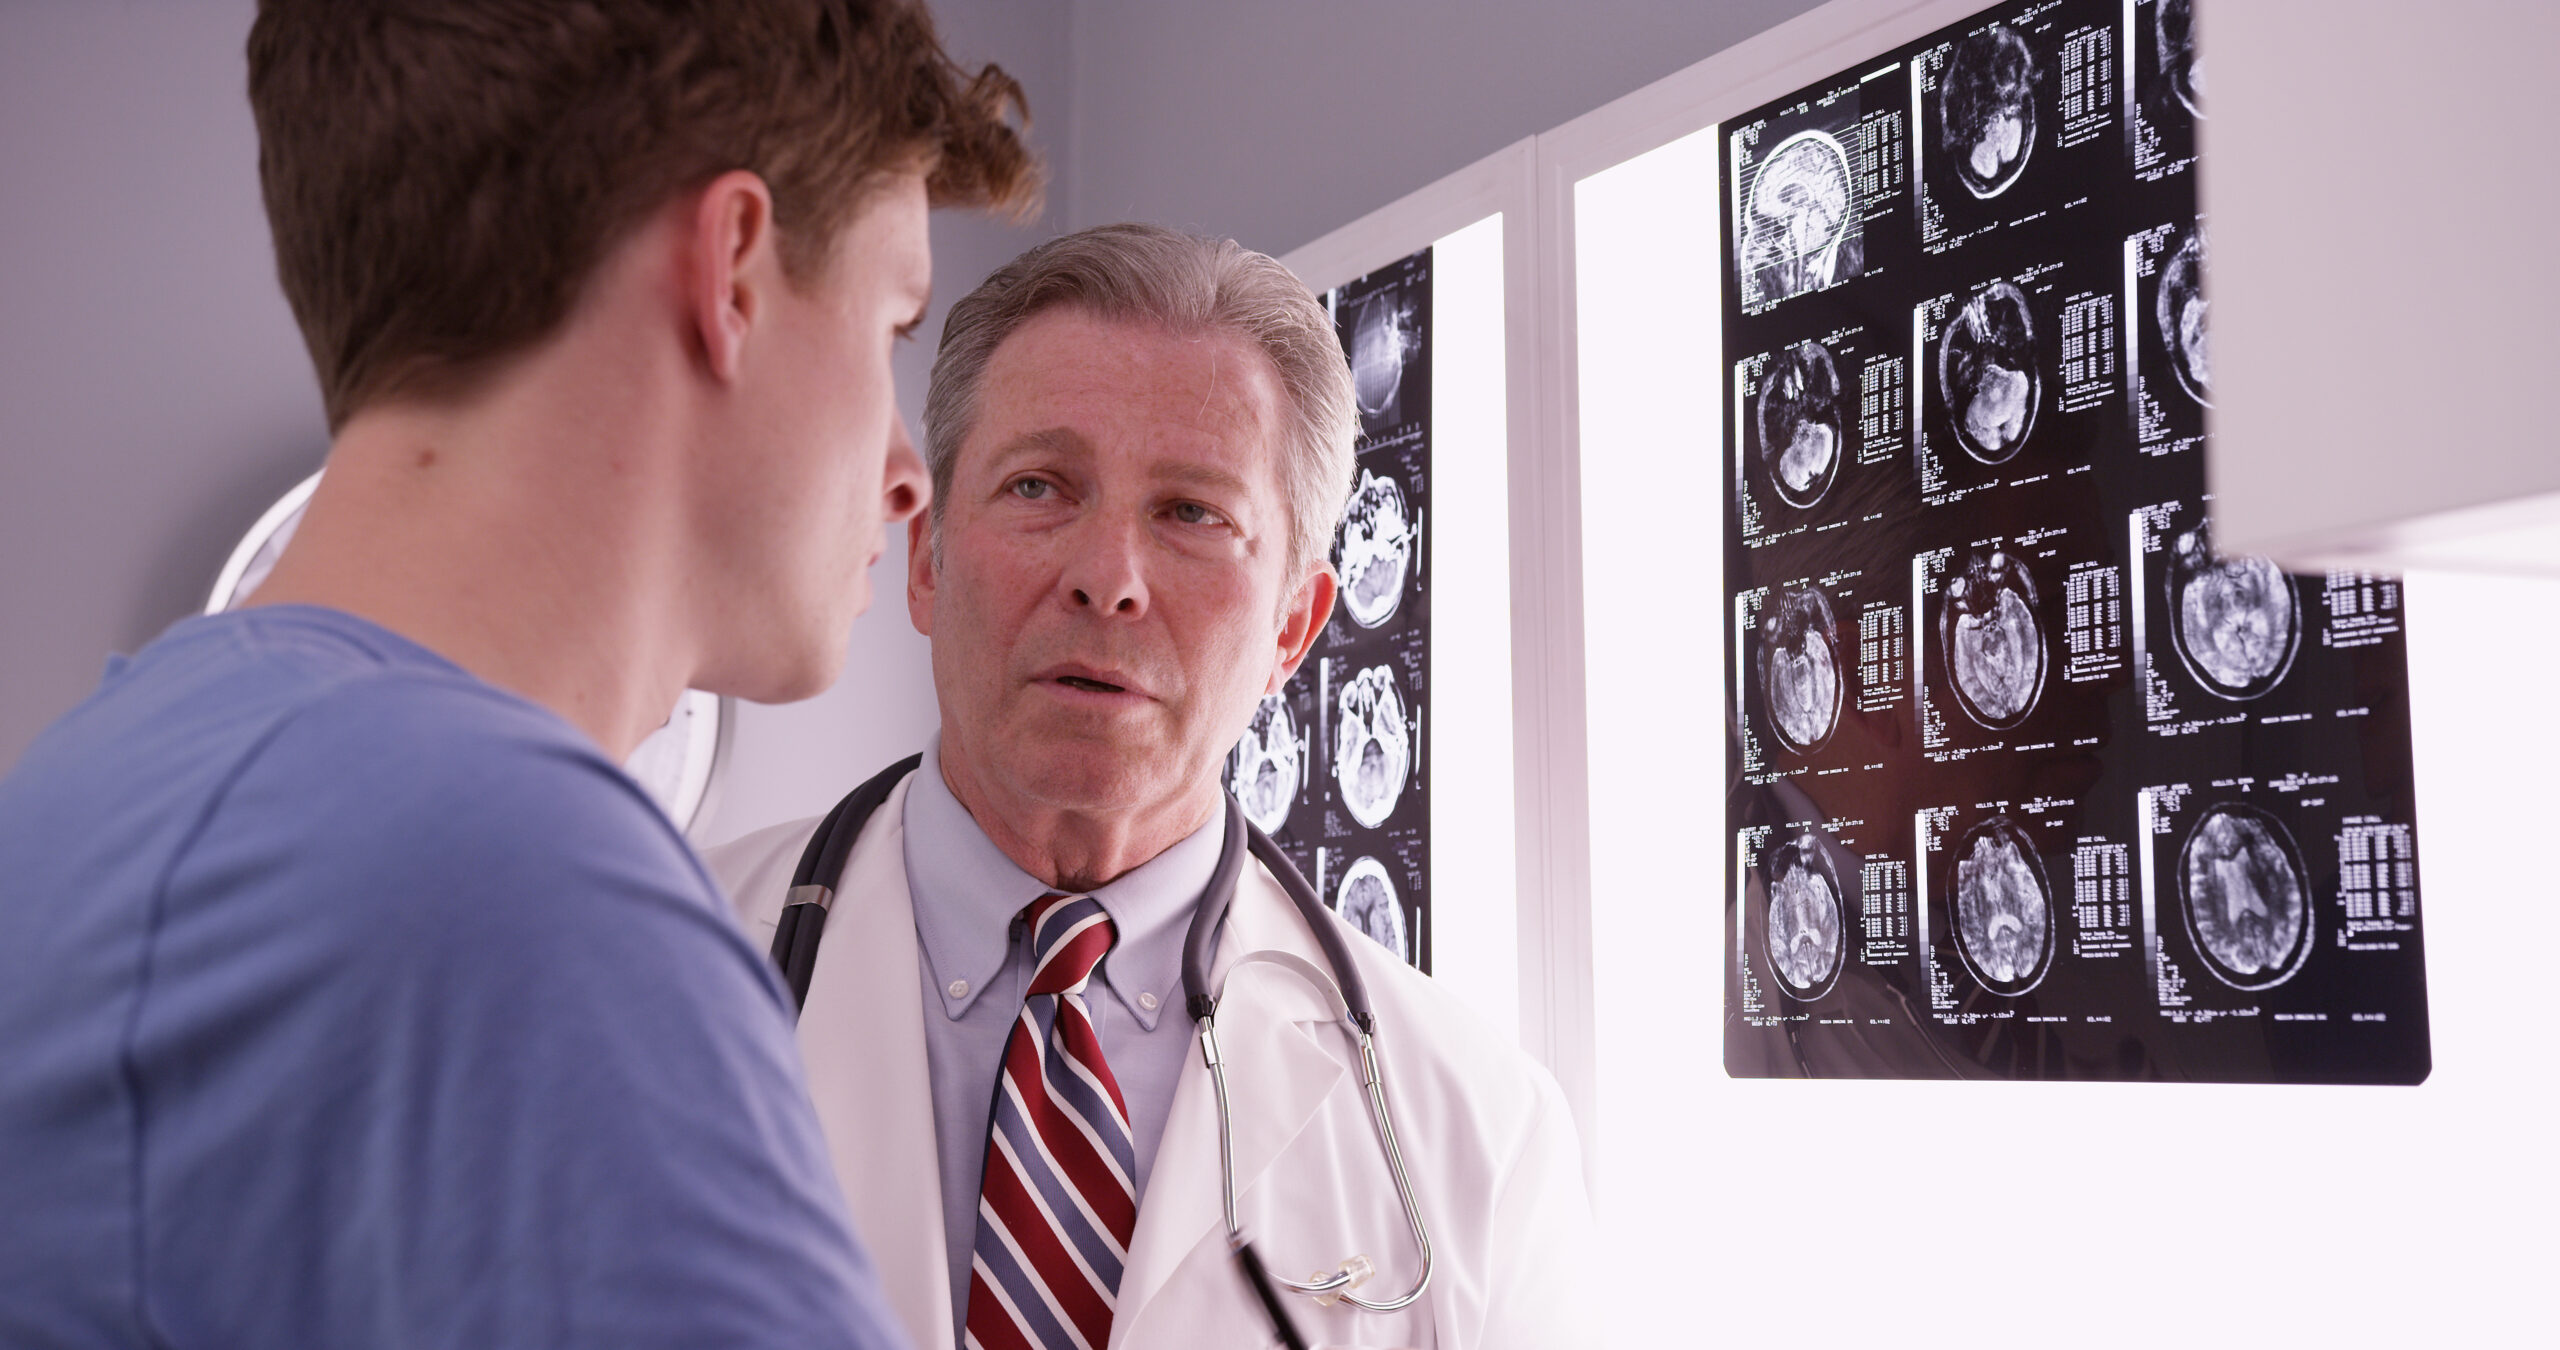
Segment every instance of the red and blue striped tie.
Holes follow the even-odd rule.
[[[1126,1104],[1104,1059],[1083,994],[1092,972],[1114,943],[1114,926],[1095,899],[1051,893],[1026,911],[1036,961],[1026,1000],[1007,1045],[994,1105],[974,1248],[963,1344],[976,1350],[1105,1350],[1135,1217],[1134,1151]]]

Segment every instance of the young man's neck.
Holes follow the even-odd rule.
[[[479,676],[555,711],[620,760],[667,717],[698,665],[685,609],[682,527],[665,429],[682,421],[651,402],[651,391],[681,387],[682,372],[629,369],[629,352],[601,363],[592,352],[552,343],[526,356],[462,403],[392,402],[362,410],[345,424],[295,538],[252,603],[306,603],[347,611],[416,641]]]

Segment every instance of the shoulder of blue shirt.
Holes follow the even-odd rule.
[[[411,1264],[384,1295],[463,1340],[510,1340],[540,1328],[586,1325],[597,1343],[883,1343],[890,1321],[846,1225],[793,1055],[784,998],[767,964],[738,933],[689,847],[634,783],[573,729],[541,708],[458,674],[398,665],[341,673],[308,691],[246,755],[174,865],[146,1011],[135,1019],[137,1069],[161,1068],[163,1109],[197,1071],[227,1064],[240,1088],[271,1095],[274,1132],[308,1150],[300,1189],[224,1196],[223,1229],[271,1231],[333,1198],[354,1203]],[[305,1229],[314,1263],[350,1240],[342,1211]],[[575,1277],[546,1285],[547,1249],[579,1252]]]

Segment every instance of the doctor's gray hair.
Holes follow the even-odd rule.
[[[1324,306],[1298,278],[1275,260],[1229,240],[1211,240],[1155,225],[1124,223],[1087,229],[1037,246],[1001,268],[952,308],[945,322],[923,414],[925,456],[933,484],[931,515],[935,547],[960,448],[975,424],[982,379],[997,347],[1031,318],[1051,308],[1072,307],[1101,318],[1156,324],[1177,332],[1225,331],[1244,336],[1266,354],[1279,378],[1284,400],[1280,473],[1291,523],[1287,561],[1292,577],[1324,558],[1352,483],[1358,417],[1347,360]]]

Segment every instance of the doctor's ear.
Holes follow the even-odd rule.
[[[1334,608],[1338,581],[1329,567],[1318,567],[1307,577],[1282,613],[1278,637],[1279,659],[1265,690],[1265,696],[1278,693],[1302,664]]]
[[[938,561],[933,544],[935,510],[930,507],[907,521],[908,553],[907,594],[911,622],[919,633],[931,637],[933,606],[938,584]]]
[[[719,175],[696,198],[684,247],[687,302],[711,375],[725,384],[737,379],[746,343],[772,287],[782,284],[782,277],[770,190],[758,175],[740,169]]]

